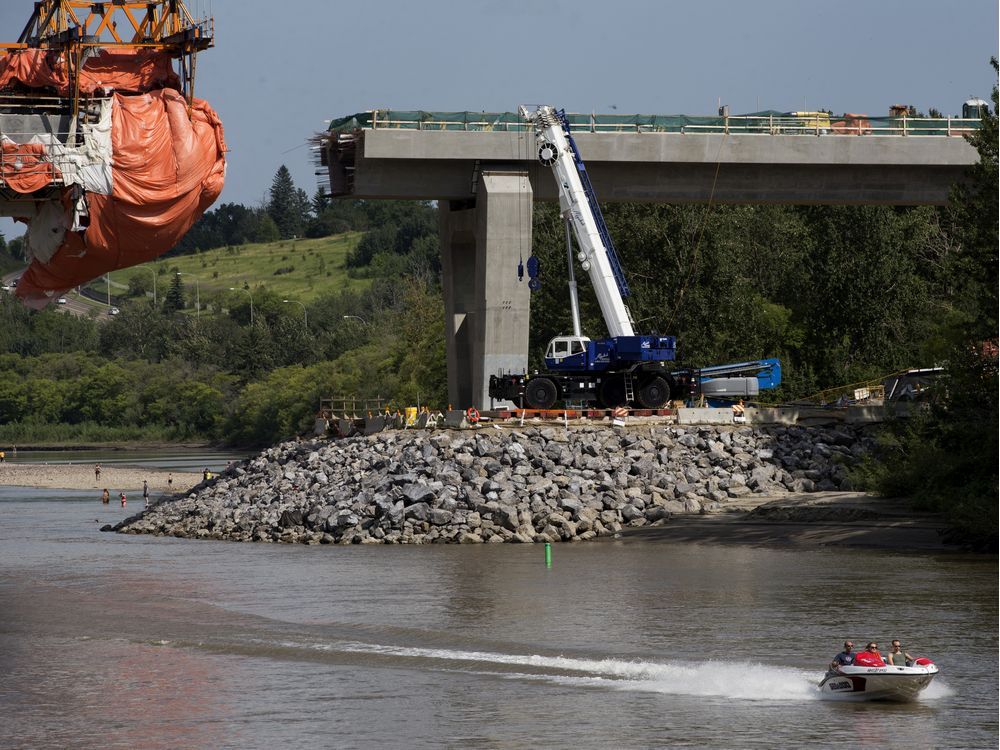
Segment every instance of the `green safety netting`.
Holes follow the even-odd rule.
[[[767,110],[743,115],[719,116],[566,113],[573,132],[655,132],[808,133],[812,132],[869,135],[954,135],[979,127],[979,120],[949,118],[869,117],[862,114],[826,115],[815,113],[792,113]],[[382,109],[353,114],[330,121],[329,131],[340,132],[374,128],[417,130],[471,131],[522,131],[530,128],[516,112],[477,112],[407,111]]]

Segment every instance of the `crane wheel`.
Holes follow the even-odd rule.
[[[528,406],[535,409],[540,409],[544,410],[549,409],[555,404],[558,396],[558,390],[555,383],[551,379],[544,377],[530,379],[525,389],[525,400]]]
[[[640,388],[638,394],[638,401],[644,408],[651,409],[659,409],[664,407],[670,400],[671,389],[669,384],[662,376],[655,376],[643,384]]]

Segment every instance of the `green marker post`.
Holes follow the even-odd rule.
[[[552,564],[551,543],[547,542],[545,544],[545,561],[546,567],[552,568]]]

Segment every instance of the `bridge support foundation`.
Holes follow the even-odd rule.
[[[440,236],[442,253],[449,402],[456,408],[489,408],[488,386],[490,375],[502,371],[525,372],[528,355],[529,295],[527,276],[520,282],[517,275],[518,262],[531,256],[532,192],[527,172],[516,169],[486,169],[479,175],[474,202],[440,202]]]

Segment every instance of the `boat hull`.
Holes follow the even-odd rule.
[[[875,667],[862,667],[846,666],[835,672],[828,672],[819,686],[821,697],[826,700],[855,701],[877,701],[910,702],[916,700],[921,692],[929,685],[938,672],[938,668],[934,664],[924,666],[902,667],[895,666]]]

